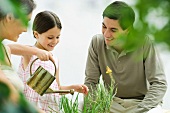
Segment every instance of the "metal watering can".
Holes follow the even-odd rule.
[[[34,90],[40,95],[42,96],[43,94],[56,93],[69,93],[73,95],[74,94],[74,90],[73,89],[69,90],[58,90],[54,91],[50,88],[49,88],[52,83],[55,79],[56,71],[56,66],[54,62],[51,62],[54,64],[55,68],[54,76],[52,75],[46,70],[41,66],[40,65],[32,75],[32,66],[35,61],[39,59],[37,58],[34,60],[33,61],[30,66],[30,76],[32,76],[28,79],[27,84],[29,86]]]

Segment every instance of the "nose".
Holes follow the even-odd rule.
[[[54,38],[54,39],[53,43],[58,44],[59,42],[59,38]]]
[[[107,38],[112,37],[113,34],[112,33],[110,30],[105,30],[104,32],[104,36]]]

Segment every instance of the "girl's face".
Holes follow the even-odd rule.
[[[6,34],[5,32],[5,37],[3,37],[9,40],[17,42],[16,41],[18,40],[19,36],[22,32],[26,32],[27,30],[27,26],[25,26],[21,20],[22,19],[17,19],[13,17],[13,16],[9,14],[10,15],[7,15],[4,26],[5,30]],[[27,17],[29,21],[32,15],[32,13],[30,13]]]
[[[40,48],[41,49],[47,50],[48,51],[52,51],[54,48],[59,42],[59,40],[61,29],[60,29],[56,26],[52,28],[45,32],[41,34],[40,34],[36,31],[34,31],[34,36],[35,36],[37,40],[36,47]]]

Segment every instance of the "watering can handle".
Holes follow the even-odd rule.
[[[37,58],[33,60],[30,66],[30,74],[32,77],[32,66],[35,61],[39,59],[40,58]],[[55,69],[54,76],[56,75],[56,69],[57,71],[56,66],[54,62],[50,60],[54,65]]]

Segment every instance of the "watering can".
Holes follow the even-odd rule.
[[[37,58],[34,60],[33,61],[30,66],[30,76],[32,76],[28,79],[27,84],[30,87],[34,90],[40,95],[42,96],[43,94],[56,93],[69,93],[73,95],[74,94],[74,90],[73,89],[69,90],[58,90],[54,91],[50,88],[49,88],[52,83],[55,79],[56,71],[56,66],[54,62],[51,62],[54,64],[55,68],[55,71],[53,76],[51,73],[50,73],[45,69],[41,66],[40,65],[32,75],[32,66],[35,61],[39,59]]]

